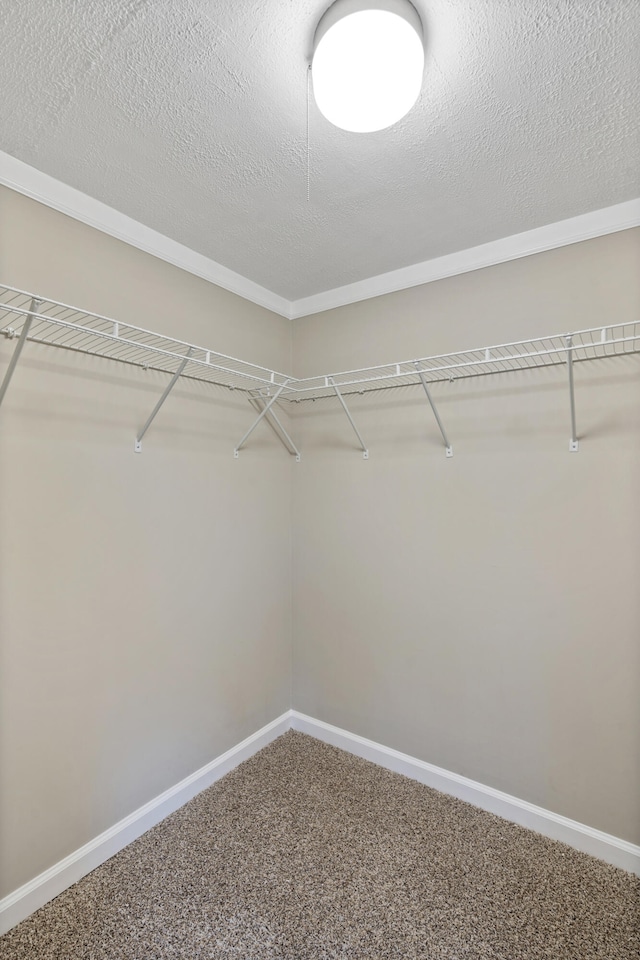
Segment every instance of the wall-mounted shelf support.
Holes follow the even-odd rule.
[[[33,321],[34,315],[42,301],[40,299],[33,297],[19,336],[18,342],[15,348],[1,385],[0,386],[0,405],[1,405],[18,362],[21,353],[28,336],[29,330]],[[9,337],[15,335],[10,328],[2,332]]]
[[[142,452],[142,439],[171,391],[182,374],[190,358],[193,349],[190,346],[186,355],[173,375],[170,381],[146,422],[138,434],[134,446],[134,451],[138,453]]]
[[[419,362],[415,362],[415,367],[434,415],[445,445],[445,453],[447,458],[453,457],[453,452],[452,447],[448,440],[445,430],[429,390],[423,371],[421,370]]]
[[[566,335],[567,351],[567,361],[569,385],[570,397],[571,425],[571,438],[569,444],[569,452],[579,452],[579,443],[577,437],[574,388],[573,367],[573,340],[572,335]]]
[[[290,454],[295,456],[296,462],[301,462],[301,454],[287,431],[277,415],[273,407],[266,414],[266,418],[270,423],[276,434]],[[249,398],[250,402],[258,412],[262,412],[268,402],[268,398],[261,394],[255,394]]]
[[[289,379],[284,382],[266,404],[261,411],[257,418],[238,444],[234,450],[234,456],[237,460],[240,451],[258,424],[269,412],[278,398],[289,382]]]
[[[369,452],[359,431],[350,413],[342,395],[332,377],[327,377],[327,385],[331,386],[335,392],[347,416],[363,450],[363,459],[369,459]]]

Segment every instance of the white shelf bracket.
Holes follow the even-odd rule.
[[[445,446],[445,454],[447,458],[453,457],[453,450],[446,433],[428,387],[427,382],[418,362],[415,362],[414,365],[419,376],[426,395],[441,433]]]
[[[173,375],[170,381],[141,430],[139,431],[134,444],[134,452],[138,453],[142,453],[142,439],[162,406],[181,375],[191,356],[192,349],[190,346],[186,355]]]
[[[234,458],[238,459],[240,451],[256,427],[260,422],[269,412],[276,401],[289,382],[288,378],[278,389],[262,409],[257,418],[238,444],[234,450]]]
[[[369,459],[369,452],[359,431],[355,424],[346,404],[343,397],[335,383],[332,377],[326,377],[326,385],[332,387],[336,394],[345,412],[358,439],[363,452],[363,459]]]
[[[301,462],[301,454],[297,447],[277,415],[275,409],[271,408],[266,415],[266,419],[275,423],[276,427],[274,431],[289,453],[295,456],[296,462]],[[266,397],[260,395],[255,395],[249,398],[251,403],[261,413],[267,403]]]
[[[17,343],[0,387],[0,405],[1,405],[16,367],[29,332],[33,319],[42,300],[35,297],[31,299],[29,310],[26,317]],[[11,337],[15,334],[7,331],[7,336]]]
[[[573,368],[573,340],[572,335],[566,335],[567,353],[567,362],[570,397],[571,429],[571,438],[569,442],[569,452],[579,452],[579,443],[577,437],[574,387]]]

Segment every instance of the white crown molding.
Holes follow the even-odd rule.
[[[0,150],[0,183],[35,200],[289,319],[296,319],[390,293],[627,229],[640,226],[640,198],[632,200],[379,275],[293,301],[287,299],[241,275],[13,157]]]
[[[0,901],[0,936],[79,880],[223,776],[288,730],[291,725],[291,711],[289,710],[229,750],[144,805],[119,822]]]
[[[0,150],[0,183],[43,204],[161,259],[280,315],[290,319],[290,301],[222,265],[202,255],[93,198],[5,153]]]
[[[631,843],[447,770],[415,758],[296,711],[291,710],[291,722],[294,729],[445,793],[451,795],[550,838],[559,841],[640,876],[640,847]]]
[[[605,208],[426,261],[297,300],[291,303],[291,318],[296,319],[349,304],[517,259],[608,234],[640,226],[640,198]]]

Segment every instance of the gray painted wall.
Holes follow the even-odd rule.
[[[291,460],[267,427],[259,427],[237,462],[232,450],[255,416],[246,399],[197,384],[177,386],[146,436],[142,455],[133,454],[133,441],[169,378],[28,343],[0,413],[0,600],[2,740],[1,823],[2,897],[282,713],[290,704],[290,544]],[[280,369],[290,369],[290,322],[17,194],[0,189],[0,278],[9,283]],[[0,338],[0,371],[4,369],[15,344]]]
[[[420,387],[353,399],[352,412],[371,453],[365,462],[337,400],[301,406],[294,427],[305,457],[294,473],[294,708],[636,843],[640,841],[640,605],[637,592],[640,579],[640,368],[637,357],[575,366],[580,453],[569,454],[569,399],[565,369],[521,372],[434,387],[434,395],[454,448],[454,459],[445,459],[441,438]],[[294,373],[304,376],[640,318],[640,230],[593,240],[302,319],[294,324]]]

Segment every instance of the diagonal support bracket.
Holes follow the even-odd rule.
[[[239,453],[249,437],[260,422],[270,411],[276,401],[289,382],[289,380],[286,380],[278,389],[262,409],[257,418],[238,444],[234,450],[234,458],[239,459]]]
[[[181,375],[192,354],[192,349],[190,346],[186,355],[173,375],[171,379],[147,420],[137,436],[134,445],[134,450],[137,454],[142,452],[142,439],[162,406]]]
[[[34,297],[32,300],[20,334],[18,342],[15,348],[1,385],[0,386],[0,406],[3,400],[16,367],[25,343],[27,339],[32,322],[39,306],[43,301]],[[4,331],[9,335],[9,331]]]
[[[296,462],[301,462],[301,454],[287,431],[277,415],[274,408],[271,408],[266,415],[266,419],[272,427],[276,435],[281,441],[289,453],[295,456]],[[252,406],[261,413],[268,401],[263,395],[254,395],[249,398]]]
[[[423,372],[420,368],[419,363],[416,361],[414,365],[419,376],[426,395],[434,415],[445,445],[446,458],[451,458],[453,455],[453,450],[446,433],[430,392]]]
[[[369,457],[369,452],[344,400],[342,395],[332,377],[328,377],[326,380],[326,385],[332,387],[336,394],[345,412],[358,439],[363,452],[363,459],[367,460]]]
[[[570,398],[571,428],[571,438],[569,442],[569,452],[579,452],[579,443],[577,437],[574,387],[573,368],[573,354],[572,335],[566,335],[567,353],[567,362]]]

